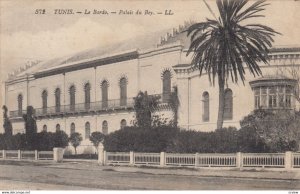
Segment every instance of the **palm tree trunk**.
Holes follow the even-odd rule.
[[[223,125],[224,106],[224,100],[225,102],[224,95],[225,85],[224,81],[221,76],[218,76],[219,90],[219,99],[218,116],[217,125],[217,129],[221,129]]]

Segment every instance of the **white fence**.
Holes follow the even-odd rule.
[[[243,156],[243,161],[242,163],[243,167],[271,167],[284,168],[285,166],[285,154],[283,153],[254,153],[248,154],[250,153],[244,153]]]
[[[240,153],[242,152],[235,153],[221,154],[217,153],[203,154],[198,153],[194,154],[164,153],[166,152],[156,153],[145,153],[123,152],[106,152],[100,149],[98,154],[99,159],[98,162],[103,165],[115,164],[130,165],[162,166],[160,167],[171,166],[176,167],[180,166],[193,167],[225,167],[237,168],[248,167],[275,168],[279,168],[287,170],[293,169],[300,168],[300,153],[284,152],[286,153]]]
[[[197,155],[196,156],[196,162],[197,162],[195,166],[204,167],[235,167],[236,165],[236,154],[199,154]]]
[[[129,152],[125,153],[127,152],[107,152],[106,155],[106,163],[109,164],[129,164],[130,162],[130,154]]]
[[[5,160],[53,160],[54,158],[54,152],[52,151],[40,151],[34,150],[36,151],[20,150],[0,150],[0,159]]]
[[[293,168],[300,168],[300,153],[293,153],[292,156],[292,164]]]
[[[134,164],[143,165],[160,165],[160,153],[134,153]]]

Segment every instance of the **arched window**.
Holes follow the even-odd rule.
[[[162,97],[163,102],[168,102],[170,98],[171,90],[171,72],[168,70],[166,70],[163,74],[163,99]]]
[[[60,112],[60,107],[61,103],[60,105],[60,99],[61,93],[60,88],[57,88],[55,91],[55,110],[56,112]]]
[[[120,123],[120,127],[122,130],[125,126],[126,128],[127,123],[125,119],[122,119]]]
[[[75,124],[73,123],[71,123],[70,131],[70,135],[74,133],[75,133]]]
[[[69,90],[70,94],[70,109],[71,111],[75,111],[75,87],[76,86],[72,85]]]
[[[60,131],[60,124],[57,124],[56,127],[56,131]]]
[[[43,131],[46,132],[47,132],[47,125],[43,125]]]
[[[91,87],[89,83],[86,83],[84,87],[85,99],[85,107],[86,109],[90,109],[90,93]]]
[[[225,98],[224,105],[224,120],[231,120],[233,117],[233,97],[232,90],[228,88],[225,91],[224,100]]]
[[[202,96],[203,108],[202,120],[205,122],[205,121],[209,121],[209,94],[208,92],[204,92]]]
[[[103,121],[102,126],[102,133],[106,135],[107,133],[108,135],[108,123],[105,119],[105,121]]]
[[[42,105],[43,113],[47,113],[47,97],[48,95],[46,90],[45,89],[42,93]]]
[[[22,109],[23,105],[23,98],[22,94],[19,94],[18,97],[18,116],[22,116],[22,112],[23,108]]]
[[[102,97],[102,108],[107,108],[108,106],[108,82],[105,80],[104,80],[101,85]]]
[[[127,82],[126,78],[121,78],[120,81],[119,85],[120,83],[120,106],[126,106],[127,104]]]
[[[85,139],[89,139],[90,135],[90,124],[91,123],[87,122],[85,124]]]

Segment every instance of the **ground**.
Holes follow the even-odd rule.
[[[237,190],[295,190],[300,190],[300,171],[287,172],[273,171],[255,171],[225,170],[195,169],[168,169],[148,168],[126,167],[100,166],[95,162],[66,162],[62,163],[44,162],[0,161],[0,190],[71,190],[165,190],[228,190],[232,189]]]

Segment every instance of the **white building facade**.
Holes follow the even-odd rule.
[[[17,73],[5,82],[5,103],[10,111],[10,118],[12,122],[14,134],[25,131],[22,116],[28,106],[33,106],[37,120],[38,131],[46,130],[53,132],[57,130],[63,130],[69,135],[75,131],[81,133],[83,137],[83,145],[90,145],[88,138],[92,132],[97,131],[107,134],[117,130],[127,125],[131,125],[135,115],[133,110],[134,98],[140,91],[147,91],[149,95],[161,95],[158,113],[171,121],[174,116],[168,100],[174,86],[178,88],[179,107],[178,112],[178,125],[183,129],[191,129],[205,131],[215,130],[217,121],[218,101],[218,85],[213,86],[209,81],[206,73],[199,77],[199,71],[190,66],[191,56],[186,56],[187,49],[189,44],[185,34],[179,31],[174,31],[169,34],[157,45],[144,49],[136,48],[119,52],[97,53],[90,57],[61,61],[50,61],[30,66]],[[271,49],[269,65],[261,64],[263,77],[254,77],[247,72],[245,83],[234,84],[229,81],[226,86],[225,101],[224,126],[232,126],[239,127],[240,120],[257,108],[274,109],[285,108],[299,110],[299,101],[300,59],[300,47],[280,47]]]

